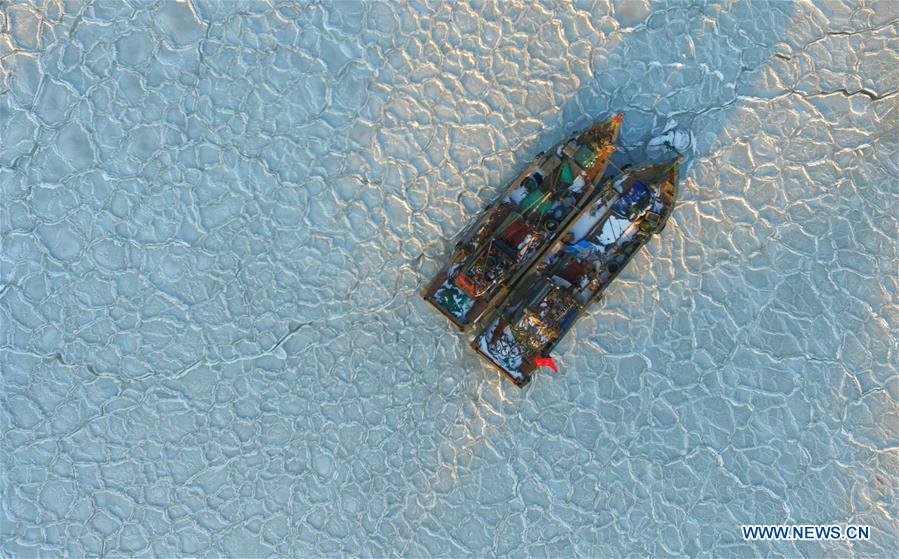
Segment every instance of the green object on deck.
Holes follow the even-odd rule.
[[[552,207],[552,203],[548,196],[542,190],[536,189],[521,201],[521,206],[525,211],[530,210],[535,210],[542,214],[547,212]]]
[[[443,303],[450,312],[457,315],[462,313],[463,307],[468,298],[466,295],[456,290],[447,289],[443,294]]]
[[[573,183],[573,177],[571,169],[568,160],[563,163],[560,177],[562,181],[569,184]]]
[[[581,146],[575,154],[574,159],[583,169],[589,169],[596,163],[597,155],[593,149],[587,146]]]
[[[537,204],[539,199],[543,196],[544,193],[538,189],[531,192],[521,201],[521,205],[522,209],[527,210]]]

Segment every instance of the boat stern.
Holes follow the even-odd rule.
[[[531,377],[511,372],[498,363],[491,354],[482,349],[477,338],[469,343],[477,355],[500,372],[510,381],[520,388],[523,388],[529,384]]]
[[[464,331],[472,325],[468,319],[469,314],[477,301],[473,299],[456,285],[452,278],[454,270],[452,266],[440,272],[421,293],[423,298],[451,321],[460,331]]]
[[[480,357],[502,373],[511,381],[519,387],[524,387],[529,383],[536,368],[529,348],[520,344],[511,331],[509,324],[499,312],[481,333],[472,340],[471,346]]]

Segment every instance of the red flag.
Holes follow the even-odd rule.
[[[552,358],[547,356],[548,357],[538,357],[534,359],[534,362],[537,367],[541,367],[546,366],[552,369],[555,373],[559,373],[557,367]]]

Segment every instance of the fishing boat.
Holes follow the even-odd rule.
[[[585,210],[521,280],[494,313],[485,321],[486,325],[471,343],[477,353],[519,386],[524,386],[530,381],[535,371],[544,366],[557,370],[550,353],[590,305],[600,299],[604,291],[629,263],[640,248],[655,234],[663,231],[674,207],[677,196],[679,157],[672,162],[645,166],[605,180]]]
[[[581,212],[594,192],[596,179],[602,176],[614,151],[623,116],[619,114],[606,121],[594,124],[582,133],[573,135],[548,152],[540,154],[506,189],[498,199],[486,207],[482,215],[463,232],[447,265],[439,272],[422,292],[423,297],[454,323],[461,330],[465,330],[502,300],[516,280],[530,268],[552,243],[567,231],[574,217]]]

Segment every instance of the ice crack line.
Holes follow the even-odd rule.
[[[836,89],[836,90],[813,93],[806,93],[798,91],[793,92],[805,97],[812,97],[825,96],[839,93],[846,97],[851,97],[857,95],[863,95],[874,101],[881,100],[896,94],[899,90],[895,90],[884,94],[878,94],[870,89],[862,88],[856,91],[850,91],[846,88]]]
[[[848,37],[857,35],[875,33],[887,28],[899,25],[899,19],[894,19],[880,26],[867,28],[856,30],[848,30],[826,31],[823,35],[812,40],[806,43],[800,48],[789,53],[775,53],[775,57],[785,60],[792,60],[792,58],[806,51],[809,47],[827,39],[828,37],[841,36]]]

